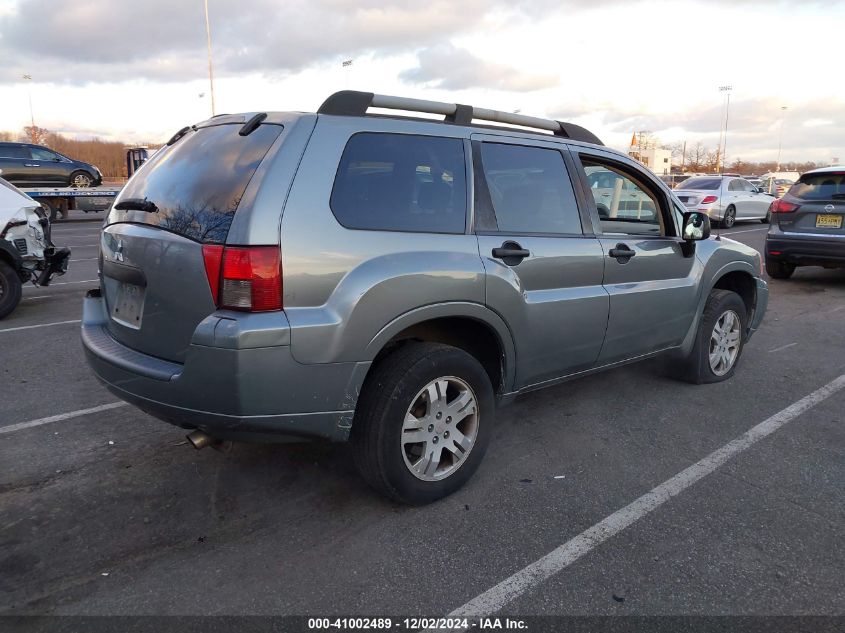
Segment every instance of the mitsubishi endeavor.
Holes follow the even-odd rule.
[[[330,96],[315,113],[256,113],[218,116],[180,130],[124,187],[104,222],[100,245],[100,285],[85,298],[81,336],[89,364],[110,391],[140,409],[191,432],[189,438],[198,447],[223,440],[288,441],[292,438],[350,441],[358,468],[371,487],[402,503],[429,503],[458,489],[477,470],[492,435],[495,410],[521,394],[634,361],[662,355],[677,365],[677,374],[696,384],[721,381],[733,376],[745,344],[761,323],[769,297],[758,252],[734,241],[711,237],[707,214],[687,210],[672,191],[651,172],[575,124],[463,105],[345,91]]]

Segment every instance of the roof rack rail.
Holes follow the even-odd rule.
[[[571,123],[460,104],[384,95],[358,91],[345,90],[334,93],[325,100],[318,110],[318,114],[346,116],[365,116],[369,108],[381,108],[443,115],[446,122],[468,126],[474,120],[482,120],[550,131],[557,136],[599,145],[603,145],[600,139],[587,129]]]

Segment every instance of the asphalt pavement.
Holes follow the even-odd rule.
[[[234,445],[228,453],[187,447],[183,432],[127,406],[98,408],[117,401],[97,383],[85,364],[78,334],[83,292],[96,286],[97,222],[58,222],[53,240],[73,249],[69,272],[48,288],[26,287],[20,309],[0,323],[2,366],[0,432],[0,614],[131,615],[444,615],[481,602],[502,615],[845,615],[845,498],[845,352],[845,271],[800,268],[790,281],[770,280],[770,306],[762,327],[746,347],[735,377],[721,384],[694,386],[670,379],[657,361],[628,366],[521,397],[499,412],[490,450],[479,471],[462,491],[422,509],[397,506],[372,493],[356,475],[348,446],[324,444]],[[739,224],[722,235],[762,249],[766,226]],[[768,432],[731,445],[761,423]],[[721,462],[712,456],[727,446],[737,449]],[[701,477],[680,476],[694,466]]]

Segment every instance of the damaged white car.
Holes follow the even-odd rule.
[[[37,202],[3,179],[0,173],[0,319],[4,318],[16,308],[21,299],[23,283],[30,281],[37,286],[48,286],[53,275],[63,275],[67,269],[70,253],[69,248],[57,248],[52,242],[50,234],[50,222]]]

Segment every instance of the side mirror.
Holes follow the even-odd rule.
[[[683,214],[682,237],[685,241],[690,242],[708,239],[711,232],[710,219],[708,215],[704,213],[695,211],[690,211]]]

